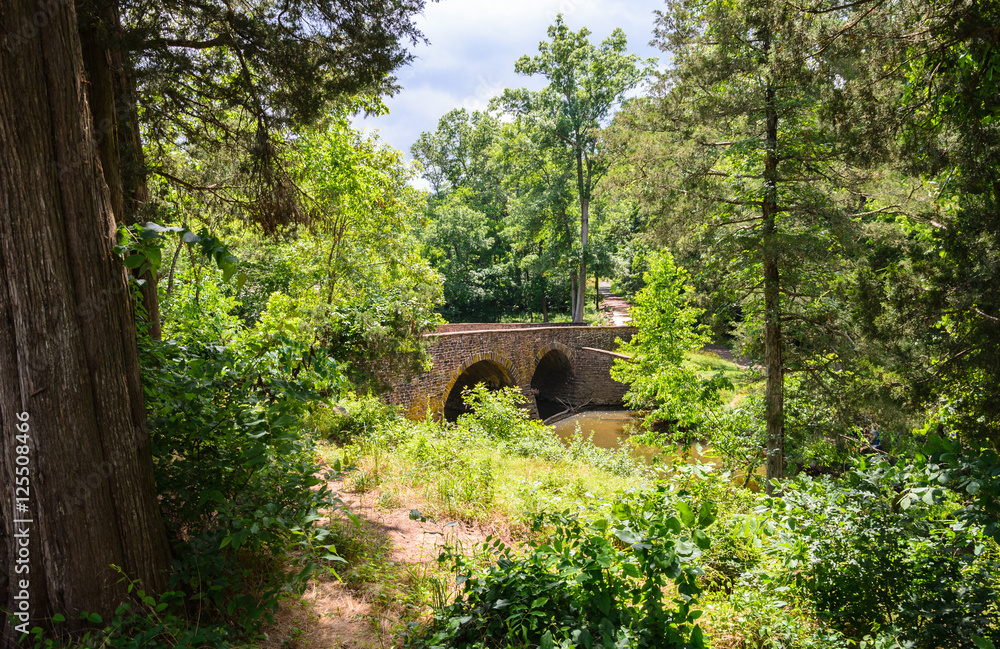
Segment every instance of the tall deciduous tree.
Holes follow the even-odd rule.
[[[524,89],[506,90],[496,103],[546,135],[546,146],[558,152],[563,164],[574,173],[580,214],[580,259],[573,275],[573,321],[582,323],[586,288],[590,204],[594,186],[607,171],[609,163],[601,148],[600,131],[628,93],[645,78],[646,72],[637,56],[626,54],[627,46],[625,33],[618,28],[598,47],[588,40],[590,32],[586,27],[577,32],[571,31],[560,14],[548,31],[549,42],[539,43],[539,54],[533,57],[524,56],[515,64],[515,70],[522,75],[540,74],[550,81],[545,89],[535,92]]]
[[[281,225],[307,219],[284,160],[280,135],[285,130],[315,123],[324,117],[331,105],[357,94],[376,96],[397,89],[391,73],[411,59],[405,44],[423,39],[411,20],[422,10],[425,1],[365,2],[358,0],[300,0],[276,4],[265,0],[239,3],[178,0],[78,0],[77,5],[88,92],[102,164],[106,174],[117,224],[133,224],[149,217],[147,179],[154,172],[187,191],[209,192],[226,199],[231,208],[270,231]],[[200,185],[171,166],[167,152],[177,146],[189,148],[226,146],[238,160],[233,177],[211,186]],[[153,336],[158,332],[155,274],[149,275],[143,291]]]
[[[744,305],[750,337],[762,341],[766,371],[767,476],[769,480],[783,477],[785,428],[784,387],[786,370],[819,373],[830,370],[829,348],[851,343],[848,333],[838,328],[828,279],[842,271],[858,220],[883,208],[867,203],[860,188],[866,178],[857,165],[857,134],[843,118],[844,100],[860,75],[848,44],[831,36],[844,24],[844,12],[812,13],[770,0],[743,0],[736,2],[674,0],[658,15],[657,37],[662,48],[672,53],[674,67],[662,80],[654,109],[634,111],[631,126],[637,165],[629,168],[638,188],[660,204],[672,223],[712,232],[713,254],[722,261],[732,296]],[[879,137],[867,142],[868,164],[880,157]]]
[[[6,36],[0,63],[0,249],[0,475],[7,490],[0,504],[0,604],[6,611],[22,612],[19,596],[26,594],[29,629],[61,612],[74,628],[82,610],[110,615],[126,594],[112,563],[153,593],[165,586],[170,552],[157,504],[129,290],[124,269],[114,255],[115,218],[85,90],[83,59],[74,5],[54,2],[43,20],[39,20],[40,4],[26,0],[5,2],[2,19],[4,33],[25,25],[39,25],[31,36],[14,43]],[[0,631],[0,644],[11,647],[19,635],[5,614]],[[23,486],[24,501],[14,501],[14,484]],[[14,512],[15,502],[28,507]]]
[[[471,199],[470,206],[496,220],[503,216],[505,208],[505,199],[494,149],[500,135],[501,125],[496,117],[486,112],[453,109],[440,118],[435,132],[423,132],[411,148],[414,158],[422,163],[424,176],[431,184],[437,199],[444,200],[450,193],[465,188],[468,192],[467,197]]]

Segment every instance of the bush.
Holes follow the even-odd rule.
[[[334,558],[327,531],[315,526],[320,512],[340,505],[318,474],[313,441],[300,430],[308,397],[317,395],[287,375],[273,374],[270,363],[260,357],[243,358],[219,345],[181,345],[171,341],[143,342],[144,377],[157,490],[175,556],[171,588],[185,593],[188,603],[213,619],[225,621],[252,635],[263,620],[269,620],[281,594],[302,585],[319,562]],[[279,358],[292,351],[271,348],[260,353]]]
[[[996,606],[1000,572],[995,546],[982,535],[981,530],[954,520],[951,514],[959,503],[941,489],[916,486],[910,468],[879,463],[869,466],[862,461],[841,481],[803,479],[787,490],[782,499],[773,501],[781,515],[786,563],[802,590],[824,617],[855,639],[887,629],[909,648],[974,647],[973,635],[997,640],[1000,635],[1000,620]]]
[[[445,552],[441,560],[454,562],[463,589],[452,603],[439,609],[424,635],[410,639],[410,647],[548,647],[704,648],[702,629],[697,624],[698,570],[693,562],[710,544],[704,529],[714,521],[713,507],[705,503],[697,512],[671,494],[663,484],[656,491],[620,499],[611,506],[608,514],[588,521],[568,512],[538,516],[533,528],[544,535],[544,541],[533,544],[522,558],[496,540],[489,546],[497,560],[481,575],[469,575],[463,554]]]
[[[314,428],[320,436],[338,443],[345,444],[358,439],[374,439],[385,436],[393,432],[399,422],[399,417],[396,408],[385,403],[375,395],[358,396],[350,392],[333,405],[322,403],[315,408],[311,418]]]

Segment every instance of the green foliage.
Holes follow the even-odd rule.
[[[489,545],[497,560],[481,574],[470,574],[463,555],[445,552],[440,560],[453,562],[463,588],[453,603],[436,611],[434,620],[422,636],[410,641],[409,647],[651,647],[704,648],[704,635],[697,623],[698,570],[692,562],[711,545],[704,529],[714,521],[713,507],[706,505],[695,511],[662,485],[655,491],[613,502],[608,515],[585,520],[568,512],[538,517],[534,531],[545,533],[544,541],[533,543],[522,557],[496,541]]]
[[[302,350],[289,345],[258,349],[256,355],[244,358],[225,347],[209,344],[146,341],[143,347],[144,378],[160,507],[172,540],[174,557],[173,588],[186,593],[186,601],[211,618],[237,626],[242,632],[252,632],[275,611],[280,594],[302,586],[317,565],[335,558],[326,529],[314,526],[320,511],[338,507],[339,502],[317,475],[313,443],[301,433],[300,422],[308,399],[318,398],[311,384],[295,380],[295,375],[320,383],[330,368],[302,366]]]
[[[493,150],[501,127],[500,120],[487,112],[453,109],[440,118],[437,129],[432,133],[424,131],[410,148],[415,159],[422,163],[424,176],[431,184],[438,199],[443,199],[457,191],[464,190],[468,193],[470,206],[495,220],[503,215],[506,198],[503,193],[498,162]]]
[[[763,418],[763,403],[759,394],[751,393],[741,399],[739,404],[730,408],[717,410],[704,424],[704,433],[711,442],[713,451],[721,456],[723,470],[735,472],[744,476],[744,485],[746,485],[759,467],[766,461],[766,433]]]
[[[631,384],[624,401],[632,407],[650,409],[648,420],[658,419],[673,421],[685,426],[696,423],[703,419],[705,408],[718,404],[718,390],[729,383],[720,376],[704,379],[699,378],[694,367],[686,361],[685,354],[706,344],[709,339],[697,325],[698,310],[688,305],[686,296],[689,292],[687,272],[675,266],[671,255],[663,250],[650,258],[650,269],[644,276],[645,286],[636,296],[631,313],[634,325],[639,329],[631,340],[619,345],[619,351],[632,357],[630,361],[616,359],[611,371],[614,380]]]
[[[398,414],[395,408],[385,403],[375,395],[359,396],[352,393],[344,395],[334,406],[323,403],[317,404],[311,416],[311,420],[317,432],[325,438],[340,443],[348,443],[354,440],[367,438],[376,439],[384,435],[386,430],[391,430],[398,419]]]
[[[79,618],[94,625],[106,625],[96,630],[88,630],[65,641],[46,638],[40,626],[32,629],[31,646],[37,649],[183,649],[210,648],[227,649],[234,646],[230,641],[234,635],[223,625],[210,623],[201,625],[188,619],[185,613],[185,596],[180,591],[167,591],[156,597],[143,590],[140,584],[123,575],[123,581],[127,582],[128,601],[122,603],[106,623],[99,614],[82,611]],[[58,613],[52,621],[57,624],[65,622],[65,617]]]
[[[219,4],[128,2],[118,8],[122,21],[105,25],[106,16],[98,5],[87,9],[114,44],[114,53],[120,53],[136,89],[128,94],[137,105],[118,105],[119,119],[134,121],[134,112],[142,119],[142,135],[148,144],[146,156],[162,177],[191,193],[200,193],[226,204],[231,215],[238,213],[272,233],[286,225],[304,221],[301,196],[287,170],[288,138],[298,130],[319,124],[332,112],[345,109],[373,113],[384,109],[378,95],[394,90],[393,72],[411,59],[404,44],[422,39],[412,20],[423,8],[424,0],[409,0],[389,6],[368,6],[342,0],[304,0],[279,6],[257,1],[234,7]],[[176,150],[197,156],[206,151],[223,151],[227,163],[210,170],[176,167]],[[138,125],[133,123],[135,142],[123,142],[125,169],[132,176],[146,175],[126,164],[140,132]]]
[[[615,108],[623,102],[626,94],[644,79],[652,66],[652,61],[641,62],[637,56],[626,54],[627,44],[624,32],[617,28],[598,47],[590,43],[588,28],[572,33],[559,13],[547,33],[551,41],[539,43],[539,53],[534,57],[522,56],[514,66],[519,75],[543,75],[549,82],[544,90],[508,89],[492,103],[517,118],[519,123],[535,140],[533,144],[557,173],[544,189],[563,199],[574,194],[579,207],[580,226],[579,235],[573,243],[576,252],[572,270],[573,322],[582,322],[587,274],[586,269],[593,255],[588,249],[590,203],[595,185],[607,172],[610,162],[599,135]],[[568,235],[566,201],[558,200],[551,216],[560,218]]]
[[[441,311],[450,321],[471,321],[490,322],[499,321],[504,314],[522,311],[524,307],[520,274],[510,252],[511,238],[501,231],[501,225],[485,213],[468,206],[475,198],[463,187],[455,191],[445,200],[435,205],[421,234],[425,254],[432,265],[443,275],[444,304]]]
[[[959,502],[942,489],[920,486],[919,474],[925,472],[943,485],[947,477],[937,468],[891,466],[885,463],[866,464],[863,460],[837,484],[824,480],[801,480],[787,489],[780,500],[771,501],[784,543],[786,566],[794,580],[823,616],[854,638],[890,633],[905,646],[926,649],[944,646],[973,646],[973,635],[996,639],[1000,633],[1000,613],[995,605],[1000,579],[1000,556],[993,542],[987,542],[980,528],[955,520],[951,513]]]
[[[243,330],[243,324],[236,314],[239,302],[228,295],[221,280],[221,272],[207,266],[194,265],[186,267],[173,278],[173,291],[161,301],[161,311],[163,335],[185,345],[198,345],[208,343],[232,344]]]
[[[480,383],[466,390],[462,396],[464,402],[471,412],[461,415],[457,422],[457,426],[463,428],[473,435],[482,437],[493,442],[509,442],[515,440],[519,435],[526,434],[532,437],[532,432],[544,430],[539,421],[530,419],[530,413],[522,405],[525,399],[518,390],[510,388],[493,391],[489,390],[484,384]]]

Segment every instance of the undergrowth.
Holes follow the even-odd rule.
[[[579,434],[566,445],[550,428],[528,418],[527,412],[519,406],[520,395],[510,390],[491,392],[479,385],[464,396],[473,411],[460,417],[456,423],[412,422],[386,411],[385,406],[373,398],[354,399],[342,404],[343,411],[328,410],[315,421],[320,432],[343,445],[328,445],[320,450],[328,464],[350,468],[348,483],[355,491],[366,492],[378,486],[384,500],[400,503],[417,494],[430,516],[526,525],[539,512],[578,507],[595,498],[606,497],[618,490],[650,483],[654,472],[626,449],[610,450],[597,448]]]

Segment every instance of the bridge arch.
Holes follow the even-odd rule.
[[[557,341],[553,341],[537,349],[535,365],[530,384],[535,394],[536,405],[540,419],[545,419],[564,410],[566,406],[562,403],[568,399],[573,373],[573,349]]]
[[[515,373],[511,368],[511,364],[497,354],[489,352],[474,355],[471,359],[462,364],[448,383],[444,393],[443,415],[446,420],[453,421],[457,419],[459,415],[468,411],[462,399],[462,393],[466,387],[470,387],[483,383],[492,391],[498,390],[505,387],[515,387],[519,385]]]

